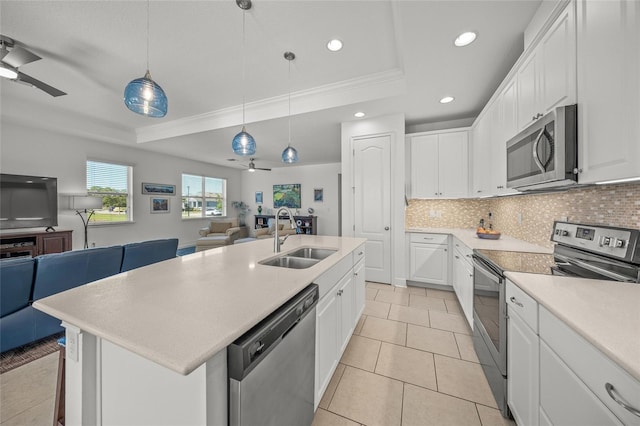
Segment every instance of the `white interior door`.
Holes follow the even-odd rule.
[[[390,135],[355,139],[353,144],[354,150],[354,233],[355,237],[367,238],[366,249],[365,271],[367,280],[391,284],[390,197]]]

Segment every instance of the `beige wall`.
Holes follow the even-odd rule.
[[[524,195],[486,199],[440,200],[409,200],[409,206],[406,211],[405,221],[406,227],[448,227],[471,228],[478,226],[480,218],[488,219],[488,213],[492,212],[494,228],[508,235],[551,248],[550,236],[554,220],[568,219],[573,222],[619,226],[640,229],[640,183],[627,184],[585,187],[551,194]]]

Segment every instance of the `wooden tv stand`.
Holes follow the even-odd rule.
[[[72,250],[72,230],[60,230],[48,232],[23,232],[7,233],[0,234],[0,258],[33,257],[45,254],[58,253]]]

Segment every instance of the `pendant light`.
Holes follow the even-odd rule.
[[[288,116],[288,144],[287,148],[283,151],[282,156],[282,161],[286,163],[296,163],[298,160],[298,154],[296,149],[291,146],[291,63],[295,58],[295,54],[292,52],[285,52],[284,57],[289,63],[289,83],[288,106],[289,111]]]
[[[168,107],[168,101],[165,93],[161,87],[152,78],[150,74],[149,67],[149,6],[150,0],[147,0],[147,70],[144,77],[135,79],[128,83],[124,92],[124,102],[128,109],[136,113],[150,117],[160,118],[166,115]]]
[[[255,139],[245,130],[245,22],[246,10],[250,9],[252,5],[251,0],[236,0],[236,4],[243,10],[243,20],[242,29],[243,33],[242,44],[242,84],[243,88],[242,99],[242,131],[233,137],[232,148],[235,154],[245,156],[250,155],[254,155],[256,151],[256,144]]]

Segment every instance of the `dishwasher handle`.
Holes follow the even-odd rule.
[[[229,377],[236,380],[241,380],[275,348],[298,323],[309,314],[315,315],[315,309],[319,296],[318,285],[311,284],[272,313],[227,347],[227,364]]]

